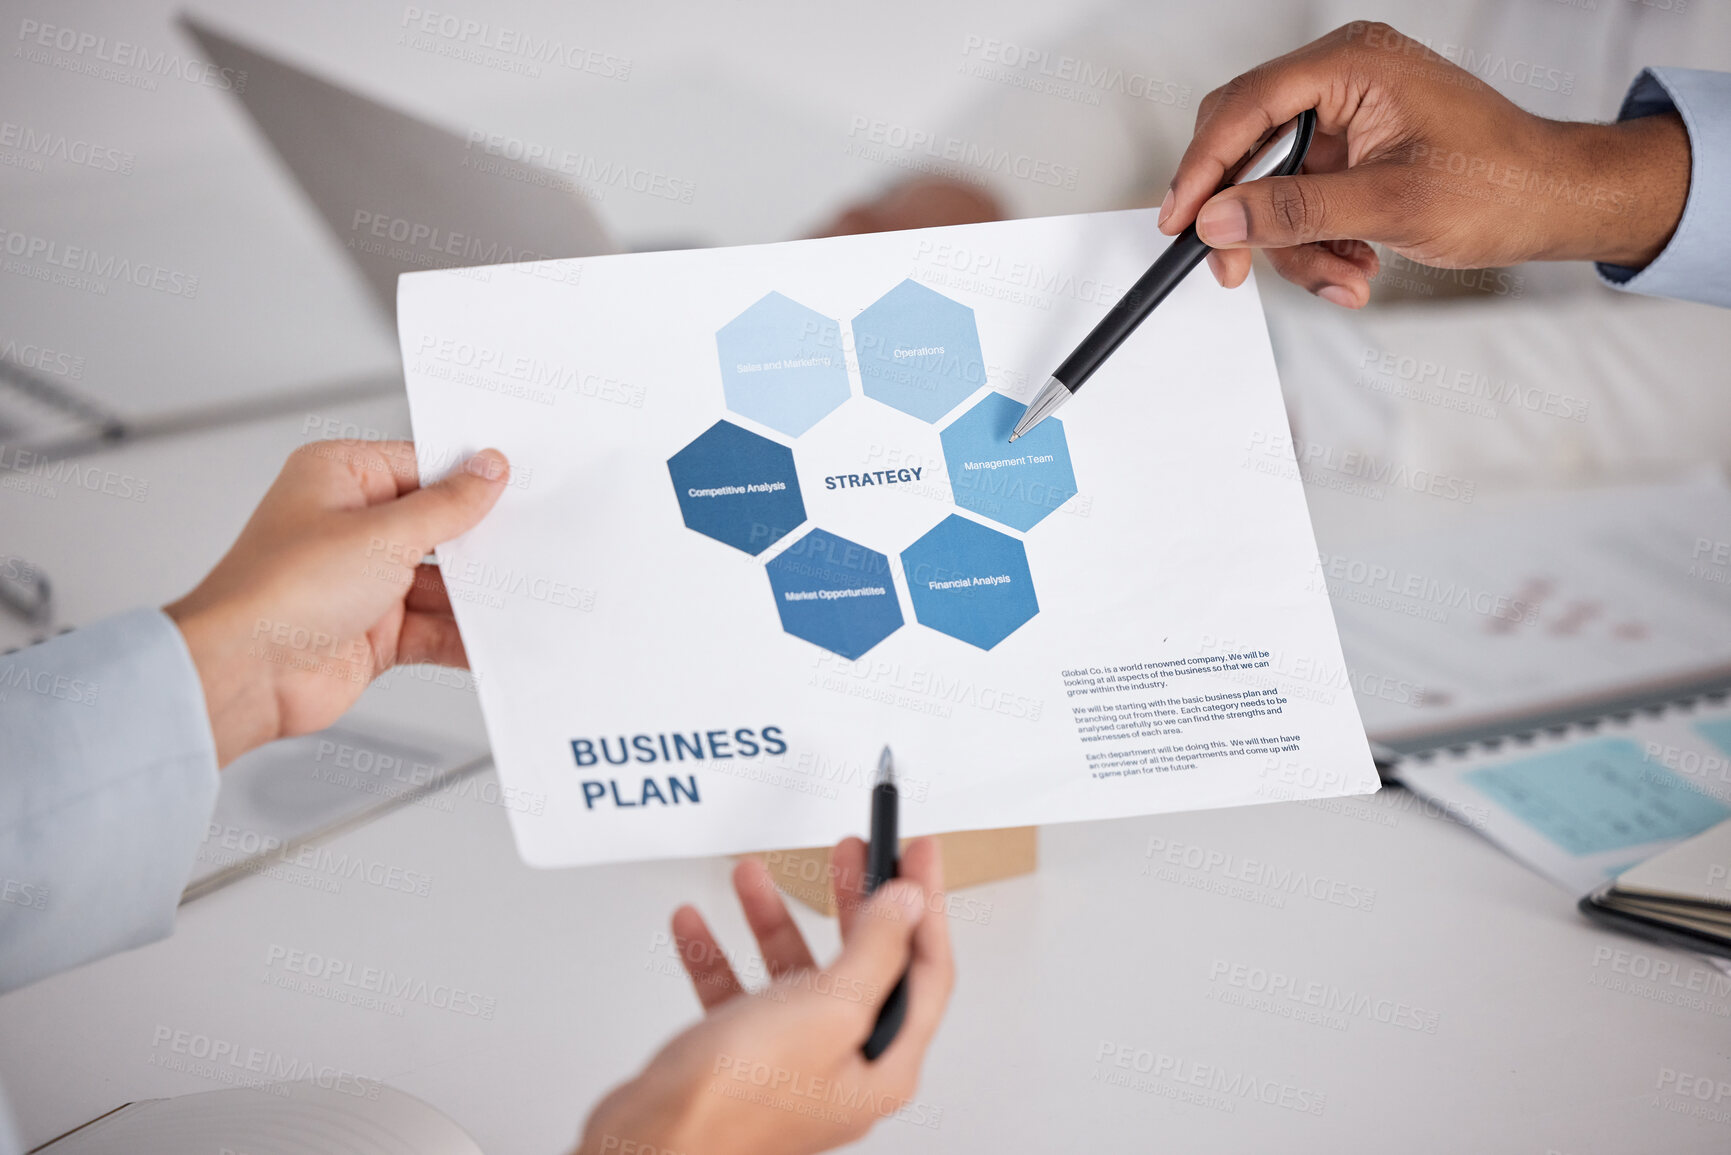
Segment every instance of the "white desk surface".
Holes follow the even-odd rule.
[[[1662,1072],[1731,1080],[1731,985],[1699,959],[1609,934],[1582,921],[1568,896],[1398,790],[1369,799],[1296,804],[1045,828],[1038,872],[966,892],[978,917],[954,923],[960,983],[919,1092],[939,1124],[880,1123],[864,1150],[949,1151],[1059,1150],[1517,1152],[1707,1152],[1731,1148],[1731,1094],[1715,1104],[1661,1086]],[[0,1072],[28,1142],[38,1142],[127,1100],[212,1089],[232,1067],[191,1070],[162,1034],[385,1081],[424,1098],[462,1123],[492,1155],[564,1151],[592,1103],[698,1011],[659,935],[678,902],[697,901],[732,950],[750,953],[718,859],[539,873],[517,861],[502,810],[470,798],[405,809],[330,842],[331,853],[430,876],[425,897],[349,879],[254,877],[185,908],[173,938],[0,997]],[[67,485],[53,498],[0,489],[1,551],[26,555],[55,577],[66,623],[173,597],[195,580],[228,542],[308,422],[301,416],[109,451],[88,461],[151,481],[147,500],[132,503]],[[491,1019],[408,998],[375,1010],[285,986],[281,954],[307,951],[474,994]],[[467,693],[400,677],[359,712],[416,726],[429,740],[478,734],[479,714]],[[1225,977],[1240,966],[1359,1005],[1321,1022],[1255,1006]],[[1248,858],[1309,878],[1344,902],[1229,881]],[[1166,1070],[1171,1062],[1188,1078],[1242,1081],[1322,1107],[1316,1114],[1189,1086]],[[403,430],[401,406],[382,402],[318,413],[385,433]],[[1104,1082],[1103,1046],[1163,1071],[1129,1087]],[[1231,855],[1233,867],[1185,869],[1148,852],[1153,838],[1194,862]],[[1377,1021],[1395,1003],[1435,1023],[1434,1033]],[[835,945],[829,925],[801,912],[820,955]],[[1353,516],[1402,516],[1360,501]]]

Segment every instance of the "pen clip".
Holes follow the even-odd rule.
[[[1301,167],[1313,140],[1317,121],[1315,109],[1306,109],[1270,134],[1237,168],[1223,188],[1267,177],[1295,175]]]

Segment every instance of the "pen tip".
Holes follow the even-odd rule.
[[[1019,431],[1014,431],[1008,439],[1010,444],[1011,443],[1018,439],[1021,434]]]
[[[878,768],[878,784],[893,783],[894,779],[893,770],[893,757],[890,747],[886,744],[881,753]]]

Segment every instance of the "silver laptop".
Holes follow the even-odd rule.
[[[452,130],[379,103],[220,31],[201,18],[183,14],[178,21],[213,64],[246,75],[234,95],[369,285],[387,323],[394,324],[396,277],[412,270],[594,255],[618,249],[575,183],[556,169],[504,155],[483,135]],[[64,353],[0,344],[0,440],[57,458],[116,441],[191,431],[341,399],[343,389],[324,382],[190,411],[123,414],[83,387]],[[401,389],[395,377],[355,383],[355,397]]]
[[[414,270],[586,256],[617,251],[614,242],[570,180],[555,169],[508,157],[484,136],[441,127],[377,102],[237,40],[190,14],[179,20],[214,65],[246,75],[235,95],[369,284],[387,316],[394,320],[397,276]]]

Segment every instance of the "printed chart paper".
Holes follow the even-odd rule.
[[[1367,731],[1380,742],[1456,744],[1471,733],[1519,730],[1537,715],[1580,709],[1595,702],[1661,694],[1668,685],[1731,680],[1725,639],[1731,636],[1731,590],[1725,562],[1714,558],[1717,543],[1731,542],[1731,490],[1716,480],[1534,494],[1498,500],[1466,522],[1416,525],[1398,536],[1341,544],[1320,559],[1320,576],[1329,588]]]
[[[1011,427],[1048,374],[1168,243],[1140,210],[712,250],[655,253],[408,274],[399,283],[399,329],[418,451],[428,478],[491,445],[512,459],[514,479],[487,520],[438,552],[466,644],[521,854],[541,867],[820,845],[864,829],[873,770],[883,745],[895,748],[905,834],[1069,821],[1374,791],[1378,783],[1344,670],[1257,294],[1189,277],[1060,414],[1009,446]]]
[[[1402,760],[1396,770],[1404,785],[1440,804],[1521,861],[1580,896],[1648,858],[1731,817],[1731,707],[1704,702],[1603,719],[1591,728],[1533,735],[1526,740]]]

